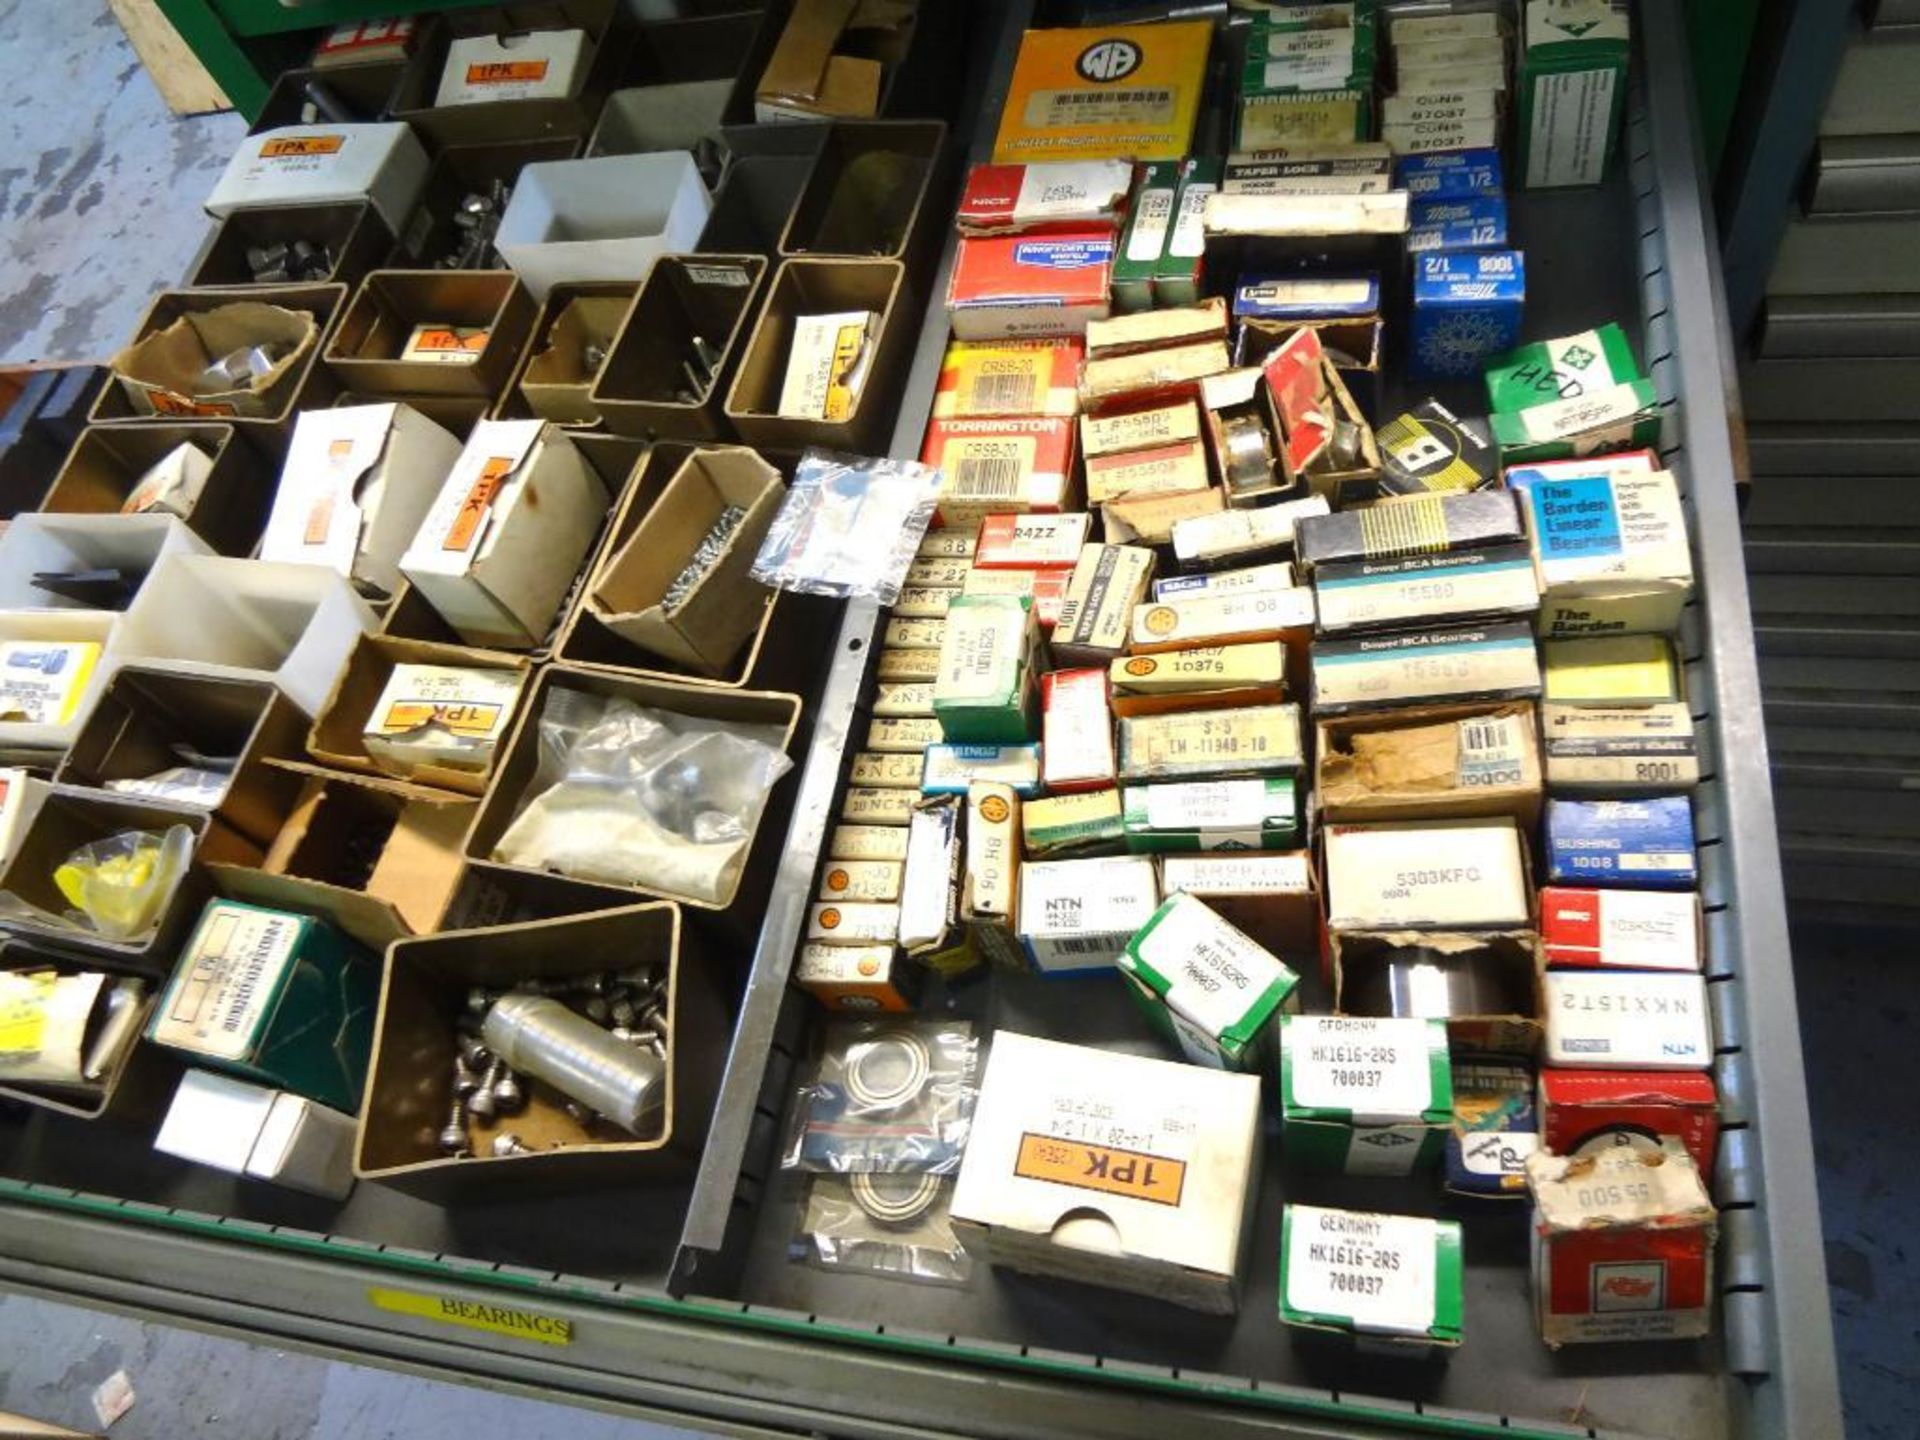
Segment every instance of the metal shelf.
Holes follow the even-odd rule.
[[[903,1286],[803,1270],[784,1261],[790,1198],[766,1167],[791,1064],[813,1014],[786,979],[872,645],[876,611],[849,605],[839,627],[706,1153],[692,1185],[449,1211],[363,1185],[346,1209],[255,1192],[39,1118],[1,1129],[0,1283],[503,1385],[528,1384],[649,1414],[852,1435],[1221,1436],[1444,1434],[1812,1437],[1838,1433],[1838,1407],[1778,855],[1735,496],[1739,417],[1676,7],[1648,3],[1638,13],[1640,52],[1621,175],[1596,192],[1516,198],[1515,229],[1530,258],[1529,334],[1546,335],[1638,314],[1641,347],[1668,414],[1662,448],[1692,507],[1700,591],[1682,636],[1694,707],[1713,759],[1697,799],[1726,1134],[1713,1188],[1723,1211],[1720,1328],[1710,1343],[1546,1351],[1532,1330],[1523,1227],[1470,1226],[1467,1343],[1449,1365],[1426,1369],[1319,1359],[1294,1350],[1272,1315],[1279,1168],[1271,1166],[1241,1316],[1221,1322],[1106,1292],[983,1271],[964,1291]],[[1107,1040],[1135,1032],[1116,992],[1031,982],[982,986],[960,999],[988,1020]],[[372,1286],[508,1307],[567,1322],[567,1344],[544,1344],[374,1306]],[[978,13],[996,68],[973,76],[982,144],[996,112],[1027,3],[1005,0]],[[892,452],[916,453],[945,338],[936,304],[915,352]],[[1414,1209],[1426,1199],[1330,1180],[1289,1193]]]

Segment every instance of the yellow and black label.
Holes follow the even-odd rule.
[[[1370,559],[1424,553],[1438,553],[1447,550],[1447,528],[1444,510],[1437,495],[1427,495],[1389,501],[1358,511],[1363,550]]]
[[[566,1346],[573,1340],[573,1321],[564,1318],[490,1301],[473,1300],[377,1287],[368,1288],[369,1303],[380,1310],[547,1345]]]
[[[1184,1161],[1131,1150],[1028,1132],[1022,1135],[1015,1163],[1016,1176],[1173,1206],[1180,1205],[1187,1165]]]
[[[262,144],[259,154],[263,159],[277,159],[333,155],[343,149],[346,137],[340,134],[270,138]]]

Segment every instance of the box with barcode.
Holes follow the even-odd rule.
[[[1283,1150],[1289,1166],[1354,1175],[1407,1175],[1438,1162],[1451,1123],[1453,1096],[1446,1024],[1439,1019],[1285,1016],[1280,1021],[1280,1064]]]
[[[1146,858],[1104,857],[1100,858],[1029,862],[1020,869],[1018,934],[1034,968],[1046,975],[1110,970],[1134,933],[1147,921],[1160,901],[1154,863]],[[1032,827],[1035,805],[1026,807],[1029,833]]]
[[[1489,420],[1504,466],[1591,456],[1658,444],[1663,420],[1652,381],[1638,378],[1564,399],[1530,405],[1520,410],[1496,413]]]
[[[1235,150],[1254,151],[1274,147],[1364,140],[1369,134],[1372,121],[1372,96],[1369,88],[1348,88],[1262,93],[1243,96],[1236,114]]]
[[[1483,700],[1538,697],[1542,689],[1541,669],[1532,627],[1522,622],[1502,622],[1489,625],[1315,640],[1311,653],[1312,695],[1315,715],[1341,714],[1413,704],[1423,705]]]
[[[1130,941],[1117,963],[1129,990],[1155,1028],[1191,1063],[1236,1071],[1266,1070],[1271,1065],[1273,1026],[1280,1012],[1298,1007],[1298,977],[1286,965],[1191,895],[1177,894],[1166,900]]]
[[[1603,180],[1616,143],[1624,112],[1630,41],[1629,10],[1624,0],[1529,0],[1525,8],[1516,83],[1518,156],[1522,182],[1528,190],[1593,185]]]
[[[1533,618],[1542,605],[1532,557],[1525,543],[1447,553],[1410,555],[1394,559],[1322,564],[1315,568],[1313,583],[1319,634],[1331,636],[1403,628],[1409,624]]]
[[[1103,665],[1126,647],[1130,615],[1146,593],[1155,565],[1154,552],[1138,546],[1089,545],[1083,548],[1071,575],[1059,618],[1051,638],[1055,657],[1061,663],[1077,665]]]
[[[1095,791],[1049,796],[1027,803],[1020,812],[1021,836],[1026,854],[1033,859],[1117,855],[1125,846],[1119,790],[1110,788]]]
[[[1040,160],[1123,157],[1146,161],[1178,159],[1188,152],[1201,100],[1214,29],[1210,21],[1028,30],[1022,36],[991,158],[1001,164]]]
[[[1152,282],[1171,234],[1183,160],[1161,160],[1141,167],[1127,221],[1114,257],[1111,285],[1113,307],[1117,312],[1147,311],[1153,304]]]
[[[1069,514],[1035,515],[991,514],[982,521],[973,565],[981,570],[1072,569],[1087,541],[1091,517],[1078,512]]]
[[[934,398],[934,419],[975,419],[999,416],[1073,416],[1078,410],[1077,380],[1085,347],[1075,338],[972,343],[956,341],[948,346]]]
[[[1205,778],[1236,778],[1296,774],[1304,763],[1298,706],[1281,704],[1121,717],[1118,728],[1119,777],[1129,782]]]
[[[975,527],[984,516],[995,513],[1057,512],[1071,507],[1076,439],[1075,423],[1066,417],[936,419],[929,424],[921,456],[922,463],[943,472],[938,502],[940,524],[950,527]]]
[[[1458,1348],[1463,1339],[1464,1269],[1461,1222],[1288,1204],[1283,1208],[1278,1306],[1281,1322],[1309,1333],[1349,1336],[1357,1350],[1388,1355],[1415,1355]]]
[[[1542,777],[1538,737],[1531,702],[1486,706],[1430,707],[1321,719],[1316,750],[1316,789],[1324,821],[1349,822],[1509,816],[1530,827],[1537,818],[1542,798]]]
[[[358,1110],[370,1056],[381,974],[379,961],[313,917],[217,899],[206,906],[149,1021],[147,1038],[202,1065],[232,1072],[350,1114]]]

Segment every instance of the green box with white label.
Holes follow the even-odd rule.
[[[1640,371],[1624,330],[1609,322],[1592,330],[1523,345],[1490,363],[1485,372],[1491,427],[1503,465],[1543,460],[1580,457],[1613,449],[1650,446],[1658,442],[1660,419],[1654,386]]]
[[[1153,282],[1171,240],[1178,191],[1187,161],[1162,159],[1140,167],[1127,222],[1111,265],[1110,292],[1112,308],[1119,313],[1153,309]]]
[[[1456,1221],[1289,1204],[1283,1207],[1279,1270],[1278,1311],[1281,1322],[1304,1332],[1349,1337],[1358,1349],[1389,1354],[1456,1349],[1463,1339],[1464,1286],[1461,1225]]]
[[[1289,1163],[1310,1169],[1357,1175],[1404,1175],[1433,1166],[1440,1158],[1451,1122],[1453,1098],[1446,1022],[1437,1019],[1283,1016],[1279,1027],[1283,1147]]]
[[[1626,0],[1528,0],[1523,21],[1517,78],[1519,172],[1525,189],[1540,189],[1600,184],[1616,148],[1625,106],[1630,44],[1630,22]]]
[[[933,688],[932,709],[946,743],[1023,745],[1036,739],[1035,703],[1038,671],[1039,628],[1030,596],[955,595],[949,608]]]
[[[1236,1071],[1271,1070],[1273,1025],[1282,1011],[1298,1007],[1298,977],[1291,969],[1200,901],[1180,893],[1167,899],[1130,941],[1116,964],[1129,983],[1126,988],[1158,1031],[1192,1063]]]
[[[207,905],[150,1019],[147,1038],[207,1066],[251,1078],[350,1114],[358,1110],[369,1061],[381,978],[380,961],[314,917],[217,899]]]

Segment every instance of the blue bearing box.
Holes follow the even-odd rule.
[[[1453,1121],[1443,1152],[1443,1187],[1450,1195],[1475,1200],[1525,1200],[1528,1196],[1525,1173],[1526,1158],[1540,1147],[1534,1072],[1525,1062],[1489,1058],[1456,1060],[1453,1064]]]
[[[1344,275],[1305,275],[1293,274],[1244,276],[1234,292],[1232,311],[1235,320],[1298,321],[1334,318],[1363,319],[1377,314],[1380,307],[1379,277],[1369,272]]]
[[[1524,259],[1518,250],[1425,253],[1415,257],[1409,331],[1408,372],[1416,378],[1461,378],[1479,375],[1488,360],[1512,347],[1520,331],[1525,299]]]
[[[1683,795],[1639,800],[1550,800],[1546,817],[1547,883],[1657,889],[1693,889],[1698,879],[1697,852],[1690,800]]]
[[[1411,202],[1406,246],[1410,254],[1506,246],[1508,242],[1507,206],[1504,197],[1497,194],[1457,200],[1425,199]]]
[[[1409,155],[1401,157],[1396,170],[1397,184],[1408,191],[1412,199],[1456,200],[1504,193],[1503,175],[1499,150],[1483,148]]]

